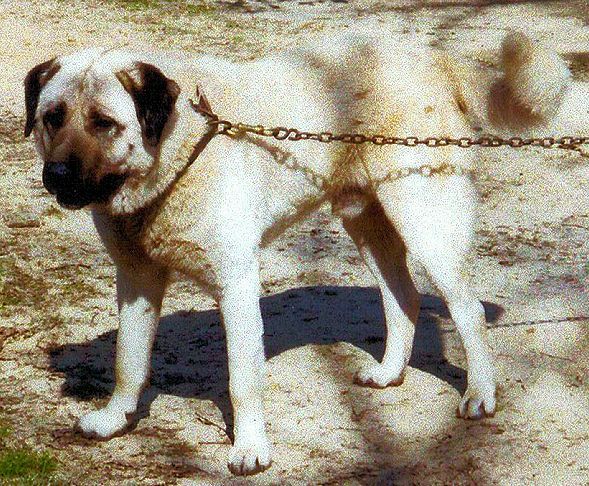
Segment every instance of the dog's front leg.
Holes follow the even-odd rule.
[[[149,377],[151,351],[159,316],[167,278],[166,272],[160,269],[150,268],[134,274],[129,269],[117,268],[117,294],[120,323],[117,338],[115,372],[116,381],[114,392],[106,407],[90,413],[80,419],[78,427],[85,435],[102,439],[109,438],[123,431],[128,426],[128,414],[135,413],[140,394]]]
[[[220,300],[220,306],[226,333],[229,374],[229,390],[234,413],[234,445],[230,454],[228,468],[235,474],[243,475],[254,474],[268,468],[271,463],[269,442],[266,435],[262,398],[264,382],[265,359],[263,345],[263,325],[259,301],[259,271],[257,259],[253,256],[251,261],[235,265],[226,276]]]

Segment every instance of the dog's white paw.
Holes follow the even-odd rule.
[[[384,388],[388,386],[398,386],[402,384],[404,380],[404,373],[394,372],[388,367],[384,366],[381,364],[378,364],[363,368],[355,375],[354,380],[355,383],[363,386],[367,386],[375,388]]]
[[[232,448],[229,457],[228,467],[231,472],[236,475],[252,475],[263,471],[269,468],[272,462],[271,459],[270,445],[267,439],[265,438],[257,441],[237,442]]]
[[[462,418],[476,420],[486,417],[491,417],[495,414],[496,406],[495,385],[488,385],[483,387],[468,387],[462,399],[457,411],[457,415]]]
[[[122,432],[128,426],[128,422],[125,412],[118,410],[113,410],[108,408],[104,408],[84,415],[79,421],[76,428],[87,437],[101,439],[108,439]]]

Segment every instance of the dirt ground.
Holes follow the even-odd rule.
[[[86,440],[71,430],[78,416],[105,403],[112,390],[116,314],[113,266],[95,235],[88,213],[62,211],[41,186],[41,168],[30,142],[23,139],[24,114],[22,80],[30,67],[55,55],[94,45],[167,49],[220,55],[232,59],[254,58],[281,47],[303,42],[309,35],[326,34],[359,25],[384,32],[408,44],[432,44],[493,66],[501,37],[511,28],[519,28],[559,50],[569,61],[577,78],[589,73],[589,7],[586,1],[525,1],[223,0],[190,3],[157,1],[1,1],[0,6],[0,299],[0,422],[11,430],[0,442],[4,447],[48,452],[57,462],[57,472],[47,482],[78,484],[558,484],[589,485],[589,301],[587,291],[589,243],[589,159],[560,151],[494,149],[483,154],[475,177],[481,200],[475,252],[470,266],[480,299],[484,302],[499,371],[499,408],[495,417],[474,423],[455,418],[455,408],[466,385],[465,359],[449,313],[417,266],[412,268],[424,296],[415,347],[407,378],[401,387],[378,390],[360,388],[352,383],[353,372],[371,355],[380,358],[383,351],[383,321],[378,290],[339,223],[330,219],[328,207],[280,238],[264,254],[262,311],[265,319],[268,372],[266,399],[269,436],[275,450],[272,469],[247,480],[232,477],[226,468],[231,426],[224,338],[216,306],[191,283],[179,278],[167,296],[155,347],[151,387],[145,392],[137,424],[128,434],[103,443]]]

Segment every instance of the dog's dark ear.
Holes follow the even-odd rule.
[[[133,99],[135,105],[137,117],[142,128],[143,133],[149,145],[156,146],[159,142],[164,128],[174,108],[177,98],[180,93],[180,88],[174,80],[168,78],[156,67],[150,64],[142,63],[137,63],[131,71],[120,71],[115,74],[117,78]]]
[[[60,69],[60,65],[52,59],[36,66],[29,71],[24,81],[25,91],[26,120],[24,133],[25,137],[29,136],[34,126],[37,107],[40,94],[43,87]]]

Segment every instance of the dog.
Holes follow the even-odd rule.
[[[117,267],[117,294],[120,324],[116,348],[116,387],[106,407],[83,416],[77,425],[85,435],[106,439],[126,430],[149,374],[150,355],[165,290],[172,270],[189,275],[218,302],[226,334],[235,438],[227,466],[236,475],[260,473],[271,465],[271,449],[265,428],[262,394],[264,371],[263,326],[259,303],[259,251],[287,227],[329,202],[379,284],[386,320],[386,346],[383,359],[357,372],[356,383],[379,388],[401,384],[409,360],[419,309],[419,294],[408,271],[407,254],[411,254],[425,269],[446,302],[464,344],[468,364],[467,389],[458,406],[459,416],[473,420],[495,414],[496,390],[492,353],[485,336],[485,313],[467,278],[465,264],[473,239],[477,195],[469,173],[476,161],[476,152],[452,146],[438,148],[282,141],[242,132],[214,133],[213,113],[224,119],[271,126],[291,126],[310,131],[381,133],[392,136],[461,137],[487,133],[529,133],[555,125],[563,106],[571,106],[570,73],[558,56],[517,32],[503,40],[501,72],[482,74],[474,63],[459,63],[449,54],[429,49],[408,50],[382,39],[351,38],[319,48],[305,48],[242,63],[233,63],[210,56],[184,59],[112,49],[89,49],[53,59],[34,67],[25,78],[26,136],[32,133],[43,165],[43,184],[65,209],[90,208],[99,235]],[[398,169],[456,167],[452,173],[408,171],[405,177],[390,177]]]

